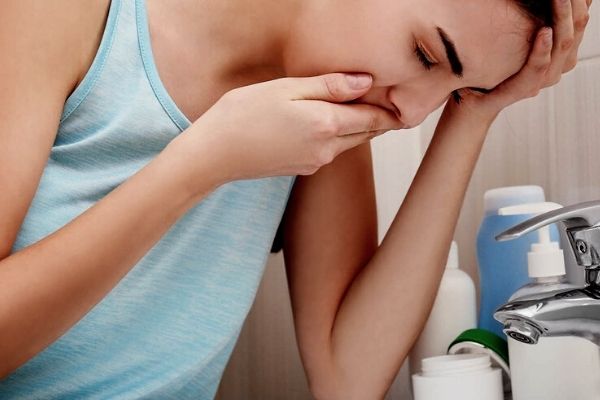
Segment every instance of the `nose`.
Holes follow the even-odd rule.
[[[448,94],[440,92],[436,94],[424,92],[396,92],[390,89],[388,96],[389,101],[399,111],[402,122],[410,128],[420,125],[427,116],[441,106],[448,98]]]
[[[448,98],[448,90],[443,88],[423,87],[416,87],[398,86],[377,87],[372,89],[367,93],[353,102],[372,104],[378,105],[396,113],[399,118],[408,129],[419,125],[432,112],[441,106]]]

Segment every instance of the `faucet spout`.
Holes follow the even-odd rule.
[[[536,344],[541,336],[576,336],[584,338],[600,346],[600,199],[561,208],[539,215],[512,228],[495,237],[500,241],[513,239],[552,223],[559,223],[561,227],[560,232],[563,243],[567,243],[576,264],[584,268],[586,286],[578,288],[538,293],[532,296],[519,297],[498,308],[493,317],[504,325],[504,331],[508,336],[525,343]]]
[[[498,308],[493,317],[505,326],[504,331],[508,336],[523,343],[536,344],[541,336],[555,337],[560,336],[576,336],[588,339],[600,347],[600,287],[594,285],[575,289],[562,290],[551,293],[543,293],[539,296],[535,296],[516,299]]]

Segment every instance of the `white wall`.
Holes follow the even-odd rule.
[[[372,142],[374,169],[378,211],[379,239],[380,243],[392,222],[406,194],[415,175],[424,153],[420,131],[420,127],[414,129],[389,132],[376,138]],[[406,361],[386,397],[386,400],[410,400],[410,393],[408,363]]]
[[[380,243],[394,218],[397,211],[408,190],[422,157],[420,129],[416,128],[411,130],[392,131],[371,140],[372,147],[378,211],[379,237]]]

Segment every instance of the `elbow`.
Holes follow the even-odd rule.
[[[303,362],[309,389],[312,396],[315,400],[383,400],[394,380],[384,379],[364,365],[355,366],[341,365],[331,350],[325,351],[304,352]],[[309,348],[318,349],[318,345]],[[305,351],[309,346],[304,346]]]
[[[344,385],[339,383],[339,381],[333,373],[326,374],[320,373],[317,377],[317,375],[308,376],[309,389],[311,394],[315,400],[330,400],[349,399],[343,394]]]
[[[341,390],[334,390],[333,388],[323,385],[318,386],[310,385],[310,391],[312,395],[315,400],[335,400],[348,399]]]
[[[360,391],[355,391],[348,389],[341,391],[337,392],[327,391],[315,391],[311,389],[311,394],[315,400],[380,400],[384,400],[385,395],[381,395],[370,392],[368,393]]]
[[[338,390],[335,386],[335,380],[330,378],[331,377],[326,378],[323,376],[315,377],[307,376],[309,389],[312,396],[315,400],[332,400],[339,399]]]
[[[354,384],[341,384],[338,382],[331,384],[334,382],[316,382],[310,385],[309,385],[311,394],[315,400],[384,400],[387,390],[383,390],[375,389],[362,385],[358,381]]]

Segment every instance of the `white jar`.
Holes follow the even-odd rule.
[[[503,400],[502,378],[500,369],[491,367],[490,357],[486,354],[460,354],[456,355],[447,355],[422,359],[422,373],[412,375],[413,391],[414,400]]]

